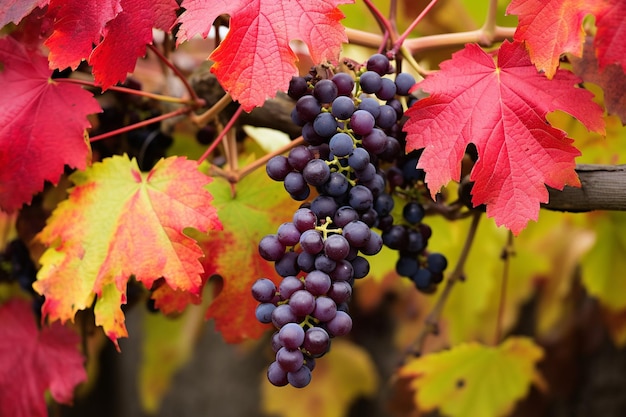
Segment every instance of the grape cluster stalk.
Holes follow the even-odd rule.
[[[416,169],[418,154],[404,155],[403,110],[417,99],[410,94],[415,78],[407,73],[396,73],[391,61],[384,54],[374,54],[362,65],[353,65],[345,72],[328,70],[325,78],[315,69],[305,76],[292,78],[287,94],[296,101],[291,117],[301,128],[305,145],[295,147],[286,155],[275,156],[267,162],[266,171],[271,179],[282,182],[291,199],[303,202],[290,221],[280,225],[275,233],[261,238],[258,249],[263,258],[274,263],[275,270],[283,278],[278,285],[266,277],[258,280],[252,285],[252,295],[259,303],[255,315],[260,322],[275,325],[271,343],[276,356],[267,371],[268,381],[277,386],[291,385],[300,388],[309,385],[316,360],[329,351],[332,338],[347,335],[352,327],[349,307],[354,281],[366,277],[371,269],[367,257],[375,255],[385,246],[398,251],[397,273],[412,280],[418,290],[431,293],[442,279],[447,262],[443,255],[426,251],[432,230],[422,222],[425,212],[422,202],[425,188],[423,171]],[[405,203],[400,215],[393,219],[396,200]]]

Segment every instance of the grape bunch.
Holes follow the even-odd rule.
[[[445,259],[425,252],[427,238],[423,233],[427,227],[414,215],[403,224],[396,224],[393,215],[396,194],[404,196],[406,188],[416,186],[416,182],[406,179],[390,181],[390,175],[405,158],[402,119],[406,106],[413,100],[408,94],[416,79],[408,73],[399,73],[392,77],[395,70],[387,56],[376,53],[362,65],[354,65],[349,70],[354,73],[326,71],[326,78],[313,69],[307,76],[291,78],[288,93],[296,102],[291,118],[302,128],[302,136],[307,145],[296,146],[286,155],[275,156],[267,162],[266,171],[271,179],[282,182],[286,191],[294,200],[303,202],[290,221],[279,226],[276,233],[265,236],[259,243],[259,253],[265,259],[274,263],[275,271],[283,278],[278,285],[266,277],[253,283],[252,295],[259,303],[255,314],[261,323],[272,323],[277,330],[272,337],[272,346],[277,358],[268,368],[267,378],[273,385],[301,387],[308,385],[316,360],[329,350],[332,337],[347,335],[352,326],[348,306],[354,281],[368,275],[370,267],[367,256],[375,255],[386,245],[400,252],[399,271],[414,280],[418,289],[430,289],[445,269]],[[410,257],[419,268],[410,270],[402,265]],[[432,271],[432,277],[425,277],[423,271]],[[416,235],[421,237],[421,244],[414,242]]]

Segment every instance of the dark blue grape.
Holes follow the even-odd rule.
[[[330,169],[328,165],[325,160],[319,159],[313,159],[308,162],[303,171],[302,175],[305,181],[309,184],[313,186],[319,186],[327,182],[330,176]]]
[[[355,209],[359,211],[367,210],[372,207],[373,201],[373,196],[370,190],[364,186],[360,185],[357,185],[350,189],[349,194],[349,204]]]
[[[416,274],[419,269],[419,263],[416,257],[400,256],[400,257],[396,264],[396,270],[399,275],[407,277],[410,277]]]
[[[434,274],[438,274],[443,272],[447,267],[447,261],[446,257],[442,254],[438,253],[430,253],[427,257],[427,269]]]
[[[334,82],[337,87],[339,96],[347,96],[351,95],[353,89],[355,84],[354,80],[350,74],[346,73],[337,73],[332,77],[331,81]]]
[[[279,275],[283,277],[290,276],[294,276],[298,274],[300,270],[297,264],[298,253],[290,251],[287,251],[279,261],[275,262],[274,266],[276,271]]]
[[[364,110],[369,112],[375,118],[379,117],[380,111],[380,103],[375,98],[367,97],[363,97],[358,107],[359,110]]]
[[[394,225],[388,231],[383,232],[382,237],[384,244],[388,247],[392,249],[397,250],[404,248],[406,245],[408,236],[406,228],[400,225]]]
[[[334,116],[330,113],[326,112],[322,112],[317,116],[313,122],[313,127],[315,132],[321,137],[328,138],[334,135],[337,131],[337,122]]]
[[[333,221],[336,226],[342,228],[351,222],[359,219],[359,215],[357,211],[353,207],[349,206],[343,206],[338,208],[334,216],[333,217]]]
[[[406,221],[411,224],[417,224],[421,222],[425,215],[425,211],[422,205],[416,202],[412,201],[406,204],[403,209],[403,216]]]
[[[296,103],[296,110],[298,114],[299,119],[304,122],[312,122],[315,118],[321,111],[321,106],[317,99],[310,95],[305,95],[298,99]]]
[[[311,202],[311,209],[316,215],[320,219],[324,219],[328,217],[332,218],[338,208],[336,201],[331,196],[319,195]]]
[[[393,80],[386,78],[382,78],[381,86],[375,93],[378,98],[382,100],[391,100],[396,94],[396,85]]]
[[[353,102],[352,98],[345,96],[339,96],[332,102],[331,107],[331,112],[333,116],[340,120],[345,120],[349,119],[352,114],[355,110],[354,102]]]
[[[284,180],[288,173],[292,172],[293,169],[289,163],[286,157],[281,155],[277,155],[272,158],[267,162],[266,167],[266,172],[270,178],[276,181],[284,181]]]
[[[350,127],[354,132],[359,135],[366,135],[370,133],[374,127],[376,122],[373,116],[369,112],[362,110],[356,110],[352,115],[350,119]]]
[[[338,88],[336,84],[330,80],[324,79],[317,82],[314,87],[313,92],[313,96],[321,103],[327,104],[332,102],[338,95]]]
[[[375,72],[381,76],[387,74],[390,68],[390,62],[388,58],[382,54],[378,53],[373,55],[367,60],[366,65],[367,70]]]
[[[384,194],[379,195],[374,204],[374,208],[380,217],[386,216],[386,215],[390,214],[393,209],[394,205],[394,201],[391,195],[386,193],[382,193]]]
[[[359,78],[361,88],[365,93],[369,94],[373,94],[377,92],[381,88],[382,84],[382,80],[381,75],[373,71],[365,71]]]
[[[293,195],[298,195],[304,192],[309,189],[309,188],[301,173],[295,172],[291,172],[284,178],[284,187],[287,191],[289,193]]]
[[[380,114],[375,120],[376,125],[382,129],[388,129],[392,127],[398,120],[396,112],[394,108],[390,106],[385,104],[385,105],[380,106]]]
[[[262,323],[267,324],[272,322],[272,314],[276,306],[271,303],[262,303],[257,306],[255,311],[255,315],[258,321]]]
[[[346,194],[349,187],[349,183],[345,176],[337,172],[331,172],[329,179],[324,188],[325,192],[331,196],[338,197]]]
[[[387,142],[387,136],[383,130],[376,128],[374,128],[370,133],[362,137],[362,144],[364,148],[372,154],[377,154],[381,153],[385,149]]]
[[[276,234],[271,234],[263,237],[259,243],[258,248],[260,256],[264,259],[270,261],[278,261],[284,256],[286,248],[285,245],[280,242]]]
[[[395,83],[397,88],[396,92],[398,95],[405,96],[409,95],[409,90],[416,84],[415,78],[411,74],[407,73],[401,73],[396,76]]]
[[[313,159],[313,155],[307,146],[298,146],[290,150],[287,158],[290,165],[297,171],[302,171],[309,161]]]
[[[427,290],[430,286],[432,282],[432,273],[428,270],[424,268],[420,268],[415,274],[411,276],[411,279],[419,290]]]
[[[344,157],[349,155],[353,151],[354,147],[354,142],[351,136],[345,133],[341,132],[333,135],[329,143],[330,150],[335,156],[340,157]]]
[[[315,146],[320,145],[326,142],[327,138],[318,135],[313,126],[313,123],[307,122],[302,129],[302,135],[304,140],[310,145]]]

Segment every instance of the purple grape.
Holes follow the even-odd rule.
[[[416,230],[408,230],[407,237],[406,250],[413,253],[418,253],[424,250],[426,246],[426,241],[422,233]]]
[[[375,128],[369,134],[362,136],[362,144],[364,148],[368,151],[373,154],[378,154],[384,151],[387,143],[387,136],[383,130]]]
[[[313,96],[321,103],[331,103],[338,95],[338,88],[336,84],[330,80],[326,79],[317,82],[314,87],[313,92]]]
[[[287,93],[292,99],[296,100],[308,93],[308,84],[307,80],[303,77],[298,77],[294,76],[290,81]]]
[[[295,316],[305,316],[313,312],[315,305],[315,298],[310,292],[305,289],[296,291],[292,294],[289,300],[289,304],[286,305]],[[290,321],[294,322],[297,320],[292,320]],[[282,307],[282,305],[278,307]]]
[[[341,281],[348,282],[352,280],[354,275],[354,271],[351,262],[346,259],[337,262],[335,267],[329,274],[332,281]]]
[[[364,110],[356,110],[352,115],[350,119],[350,127],[356,134],[361,135],[366,135],[371,132],[375,125],[376,121],[372,114]],[[395,116],[395,110],[394,113]]]
[[[393,80],[386,78],[382,78],[381,82],[381,86],[375,93],[378,98],[382,100],[390,100],[394,98],[397,90],[395,82]]]
[[[317,296],[322,295],[327,293],[331,286],[331,279],[328,274],[318,270],[314,270],[307,275],[304,282],[305,290],[312,294],[313,296]]]
[[[357,279],[363,278],[369,274],[370,268],[369,261],[363,257],[357,255],[351,262],[353,268],[354,274],[354,278]]]
[[[322,195],[318,195],[311,203],[311,209],[316,215],[320,219],[324,219],[328,217],[332,218],[338,208],[337,203],[333,197]]]
[[[276,361],[280,366],[283,369],[288,372],[292,372],[296,371],[302,367],[304,360],[302,352],[297,348],[291,349],[283,347],[276,353]]]
[[[387,74],[390,68],[390,62],[388,58],[382,54],[378,53],[373,55],[367,60],[366,65],[367,70],[375,72],[381,76]]]
[[[349,206],[343,206],[338,208],[333,217],[333,221],[336,226],[340,228],[344,227],[351,222],[359,219],[359,215],[357,211],[353,207]]]
[[[296,349],[301,346],[304,340],[305,333],[303,329],[299,324],[295,323],[286,323],[280,330],[278,336],[279,341],[285,348],[290,349]]]
[[[354,142],[351,136],[345,133],[341,132],[337,133],[331,137],[329,144],[330,149],[333,154],[338,157],[343,157],[347,156],[352,152],[355,147]]]
[[[309,161],[313,159],[313,155],[307,146],[298,146],[290,150],[287,158],[290,165],[297,171],[301,172]]]
[[[430,253],[427,257],[427,269],[434,274],[439,274],[443,272],[447,267],[447,261],[446,257],[442,254],[438,253]]]
[[[370,157],[369,153],[366,149],[362,148],[355,148],[350,155],[348,159],[348,163],[350,167],[357,171],[364,169],[370,162]]]
[[[407,277],[410,277],[416,274],[419,269],[419,264],[418,260],[414,257],[400,256],[396,264],[396,270],[399,275]]]
[[[394,201],[391,195],[386,193],[383,193],[379,195],[374,204],[374,208],[380,217],[386,216],[390,214],[394,207]]]
[[[359,110],[363,110],[369,112],[376,119],[380,113],[380,103],[375,98],[367,97],[363,97],[358,107]]]
[[[315,267],[316,269],[325,273],[330,274],[336,267],[337,262],[329,258],[324,254],[318,254],[315,260]]]
[[[324,244],[322,236],[320,232],[314,229],[311,229],[303,232],[300,238],[300,243],[302,250],[310,254],[314,255],[319,253],[324,249]]]
[[[277,234],[271,234],[263,237],[259,243],[258,247],[259,253],[263,259],[270,261],[278,261],[284,256],[286,248],[279,240]]]
[[[289,384],[296,388],[304,388],[310,383],[311,379],[311,370],[307,366],[303,366],[295,372],[288,372],[287,377]]]
[[[367,242],[365,246],[360,249],[362,253],[369,256],[378,253],[382,249],[383,245],[383,241],[382,237],[375,232],[370,229],[370,238]],[[355,278],[356,276],[356,267],[355,269]],[[353,265],[354,267],[354,262]]]
[[[312,315],[314,317],[323,323],[328,322],[333,319],[337,313],[337,306],[335,302],[331,298],[324,296],[320,296],[316,298],[316,305]]]
[[[311,210],[307,208],[301,208],[296,211],[293,216],[292,221],[293,223],[300,232],[303,232],[307,230],[314,229],[317,225],[317,218],[315,214]]]
[[[381,88],[382,84],[382,80],[381,75],[376,72],[372,71],[365,71],[359,78],[360,84],[362,91],[368,94],[373,94]]]
[[[324,189],[326,193],[333,197],[338,197],[342,196],[346,194],[350,185],[346,177],[342,174],[338,172],[331,172],[328,182],[325,185]]]
[[[330,176],[330,169],[328,165],[325,160],[319,159],[313,159],[308,162],[303,171],[302,174],[305,181],[312,186],[319,186],[327,182]]]
[[[345,259],[349,252],[350,248],[350,244],[344,236],[337,234],[328,236],[324,243],[324,252],[329,258],[333,260],[338,261]]]
[[[342,311],[337,311],[335,316],[333,319],[326,323],[326,328],[330,336],[343,336],[349,333],[352,327],[352,320],[348,314]]]
[[[353,89],[355,84],[354,80],[350,74],[344,73],[337,73],[332,77],[331,81],[334,82],[337,87],[338,91],[338,95],[343,96],[347,96],[351,95]]]
[[[308,185],[304,179],[301,173],[297,172],[291,172],[284,178],[284,187],[287,192],[294,195],[299,195],[309,189]]]
[[[312,327],[305,332],[305,337],[302,346],[308,353],[314,357],[318,357],[324,354],[328,351],[330,344],[330,339],[329,335],[326,330],[319,327]]]
[[[364,169],[360,170],[355,170],[355,175],[357,179],[358,179],[360,184],[363,184],[369,181],[373,180],[376,175],[376,170],[375,166],[371,163],[370,163],[366,165]]]
[[[332,285],[327,295],[334,301],[337,305],[349,301],[351,297],[352,293],[352,287],[349,282],[343,281],[335,281]]]
[[[401,73],[396,76],[395,82],[397,91],[396,92],[398,95],[405,96],[409,95],[411,88],[416,84],[415,78],[411,74],[407,73]]]
[[[270,280],[266,278],[259,279],[252,285],[251,290],[254,299],[262,303],[267,303],[271,302],[274,298],[276,294],[276,287],[274,283]]]
[[[334,117],[340,120],[348,120],[355,110],[354,102],[352,98],[345,96],[339,96],[332,102],[331,107],[331,112]]]
[[[267,324],[272,322],[273,311],[275,310],[276,306],[271,303],[261,303],[256,307],[255,314],[257,320],[261,323]]]
[[[303,125],[302,130],[302,135],[304,140],[310,145],[315,146],[320,145],[326,142],[327,138],[321,136],[316,133],[313,126],[312,122],[308,122]]]
[[[270,178],[276,181],[284,181],[285,177],[293,170],[286,157],[281,155],[277,155],[272,158],[267,162],[266,167],[266,172]]]
[[[281,368],[277,362],[272,362],[269,366],[267,372],[267,377],[270,383],[278,387],[285,386],[288,384],[287,372]]]
[[[421,222],[425,215],[425,211],[422,205],[414,201],[406,203],[403,209],[403,216],[406,221],[410,224],[417,224]]]
[[[297,263],[299,267],[302,271],[307,273],[313,271],[315,268],[315,261],[316,255],[303,251],[298,256]]]
[[[295,322],[297,321],[297,317],[292,310],[289,305],[285,304],[279,305],[273,310],[271,320],[275,327],[279,329],[288,323]],[[313,311],[314,305],[311,311]]]
[[[329,138],[337,132],[338,125],[334,115],[330,113],[326,112],[322,112],[314,119],[313,124],[313,128],[316,133],[321,137],[325,138]]]
[[[279,261],[275,262],[274,266],[276,271],[280,276],[284,277],[289,276],[293,276],[297,275],[300,271],[297,262],[298,253],[291,251],[287,251]]]
[[[277,238],[283,245],[288,246],[292,246],[296,245],[299,241],[301,233],[292,222],[285,222],[278,227],[277,234]]]
[[[418,290],[428,290],[432,282],[432,274],[429,270],[424,268],[420,268],[414,275],[410,277],[414,283]]]
[[[306,122],[312,122],[315,118],[321,111],[321,106],[317,99],[310,95],[303,95],[296,103],[296,110],[301,121]]]
[[[393,225],[389,230],[385,231],[382,235],[383,243],[388,247],[395,250],[405,249],[408,242],[408,235],[407,230],[404,226],[400,225]]]
[[[351,245],[358,248],[365,246],[371,235],[370,228],[366,224],[358,220],[356,220],[343,226],[343,235],[350,244]]]
[[[388,129],[392,127],[397,121],[397,116],[396,112],[394,108],[390,106],[385,104],[385,105],[380,106],[380,112],[379,116],[375,120],[375,124],[382,129]]]
[[[283,278],[283,279],[279,285],[278,289],[281,299],[286,300],[290,298],[296,291],[304,289],[304,283],[298,278],[294,276],[288,276]]]
[[[355,185],[357,186],[352,187],[349,193],[349,204],[355,209],[359,211],[367,210],[372,207],[373,201],[373,196],[370,190],[364,186],[360,185]]]

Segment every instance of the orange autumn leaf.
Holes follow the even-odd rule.
[[[77,311],[90,307],[96,298],[94,309],[96,324],[102,326],[108,337],[116,343],[118,338],[127,336],[121,305],[126,303],[126,283],[132,275],[149,289],[159,277],[171,288],[197,294],[201,289],[203,268],[199,260],[204,254],[196,242],[184,232],[187,227],[194,228],[203,232],[222,229],[210,193],[204,189],[211,179],[199,171],[195,162],[182,157],[173,157],[160,160],[149,173],[141,173],[135,159],[131,160],[125,155],[109,158],[83,171],[76,172],[69,177],[75,185],[70,191],[69,197],[56,208],[37,239],[49,247],[40,258],[41,267],[34,288],[45,297],[42,313],[52,320],[71,321]]]

